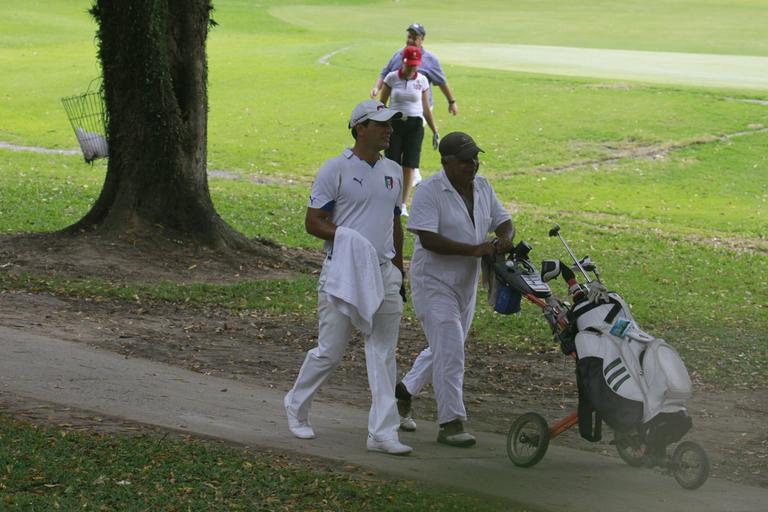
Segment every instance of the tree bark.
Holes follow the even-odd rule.
[[[207,72],[206,43],[212,7],[210,0],[96,0],[91,12],[98,23],[97,37],[103,73],[103,84],[107,113],[107,131],[109,146],[109,161],[103,190],[92,208],[80,221],[66,229],[70,233],[93,229],[103,234],[130,234],[138,236],[160,230],[167,236],[186,238],[214,248],[250,248],[252,244],[219,217],[211,200],[207,179]]]

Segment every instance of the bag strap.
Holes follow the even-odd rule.
[[[587,397],[582,394],[581,390],[579,390],[578,411],[578,423],[579,433],[582,438],[591,442],[599,442],[602,438],[602,416],[592,405]]]
[[[604,320],[606,323],[611,324],[619,312],[623,309],[623,305],[615,298],[611,297],[609,302],[614,304],[613,307],[606,316]]]
[[[571,310],[573,315],[574,320],[598,307],[600,307],[606,304],[613,304],[613,306],[603,320],[607,323],[612,323],[615,318],[623,308],[623,304],[612,296],[607,303],[590,303],[577,309],[575,308]]]

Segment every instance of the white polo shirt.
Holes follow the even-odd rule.
[[[477,175],[474,180],[474,225],[469,215],[465,203],[448,179],[445,170],[440,172],[423,181],[415,191],[408,219],[407,227],[410,232],[425,231],[433,232],[455,241],[474,245],[483,242],[489,232],[493,232],[499,225],[512,218],[498,200],[491,186],[484,177]],[[452,255],[441,255],[423,248],[417,235],[410,268],[414,298],[428,285],[441,285],[450,289],[457,293],[462,305],[467,306],[477,287],[480,264],[480,258]]]
[[[330,211],[330,219],[334,224],[355,230],[369,240],[376,250],[381,262],[392,259],[395,255],[393,236],[393,216],[399,211],[402,200],[402,169],[400,165],[382,156],[373,166],[358,157],[348,148],[339,156],[327,161],[320,169],[312,186],[308,207]],[[324,248],[330,255],[332,251],[332,243],[326,240]]]
[[[422,74],[417,72],[415,78],[404,79],[400,77],[400,70],[389,73],[383,81],[391,88],[390,104],[390,108],[402,112],[403,116],[412,117],[423,117],[422,92],[430,88],[428,79]]]

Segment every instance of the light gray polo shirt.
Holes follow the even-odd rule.
[[[395,214],[399,215],[402,198],[402,169],[399,164],[382,156],[373,166],[357,157],[349,147],[339,156],[327,161],[320,169],[312,186],[308,207],[330,211],[330,219],[334,224],[355,230],[369,240],[376,250],[381,262],[391,260],[395,255],[393,236],[393,218]],[[332,243],[326,240],[324,248],[330,254],[332,250]]]

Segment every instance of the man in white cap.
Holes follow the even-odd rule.
[[[347,346],[353,327],[359,327],[364,337],[367,371],[372,400],[368,423],[367,450],[397,455],[409,454],[413,449],[399,442],[398,431],[400,422],[394,394],[396,379],[395,351],[404,301],[402,245],[403,235],[400,217],[402,200],[402,169],[398,164],[382,156],[380,152],[388,147],[392,131],[391,120],[402,115],[376,100],[367,100],[355,106],[348,125],[355,140],[354,146],[322,165],[312,186],[305,222],[307,232],[325,241],[326,258],[318,283],[318,311],[319,323],[318,346],[308,351],[295,383],[284,399],[290,432],[300,439],[311,439],[316,435],[310,421],[310,411],[313,397],[341,360]]]
[[[417,429],[411,414],[411,396],[417,394],[429,381],[433,385],[437,407],[439,430],[437,442],[456,447],[469,447],[476,443],[475,437],[463,429],[467,416],[463,400],[464,346],[474,314],[481,256],[510,251],[515,231],[509,213],[504,209],[487,180],[478,175],[480,149],[468,134],[454,131],[443,138],[439,145],[443,170],[425,180],[415,192],[407,229],[417,235],[410,268],[411,274],[413,304],[417,317],[421,323],[429,346],[420,353],[410,370],[396,387],[402,430],[411,431]],[[497,237],[491,241],[486,237],[492,231]]]

